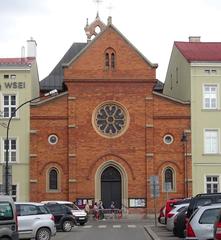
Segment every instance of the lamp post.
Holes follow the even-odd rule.
[[[184,154],[184,169],[185,167],[184,171],[185,187],[185,194],[187,198],[188,196],[188,171],[187,156],[187,148],[188,138],[186,133],[184,132],[183,132],[181,140],[183,142]]]
[[[6,153],[5,158],[5,164],[6,162],[5,169],[5,195],[10,195],[9,186],[9,133],[10,125],[12,118],[16,116],[16,112],[23,106],[36,100],[42,98],[40,97],[54,96],[58,94],[57,90],[56,89],[47,93],[42,96],[36,97],[25,102],[20,105],[12,112],[10,117],[7,123],[6,137],[5,146]]]

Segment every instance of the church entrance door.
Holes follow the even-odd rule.
[[[111,202],[112,201],[114,201],[116,209],[117,208],[121,208],[121,190],[121,175],[120,173],[115,167],[109,166],[103,172],[101,176],[101,199],[105,208],[110,208]]]

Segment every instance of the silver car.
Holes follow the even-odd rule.
[[[170,231],[172,231],[174,227],[174,220],[176,215],[184,209],[186,208],[186,210],[189,205],[189,203],[184,203],[186,204],[182,204],[174,205],[173,209],[168,213],[167,218],[166,228]]]
[[[24,239],[28,239],[33,238],[36,240],[50,240],[51,237],[56,235],[56,229],[54,221],[54,217],[44,205],[40,203],[28,202],[15,202],[18,220],[18,226],[19,238]]]
[[[219,212],[221,208],[221,204],[217,204],[213,204],[208,206],[202,206],[195,210],[195,211],[191,216],[187,224],[186,231],[186,240],[195,240],[193,239],[202,240],[213,239],[213,226]]]

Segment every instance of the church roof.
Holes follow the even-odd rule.
[[[71,61],[87,44],[88,43],[73,43],[72,45],[59,62],[47,77],[43,79],[40,83],[40,89],[43,91],[49,91],[55,89],[56,89],[59,91],[66,90],[64,89],[63,80],[63,69],[62,65],[67,63]]]
[[[174,42],[174,44],[181,53],[186,59],[188,62],[199,61],[209,62],[212,61],[212,62],[221,61],[221,42]]]

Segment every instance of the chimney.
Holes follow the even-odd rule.
[[[37,44],[35,40],[31,37],[30,40],[27,40],[27,57],[36,58],[36,50]]]
[[[108,25],[112,24],[112,18],[113,17],[109,16],[107,22]]]
[[[198,36],[189,36],[189,42],[201,42],[200,38],[202,37]]]

